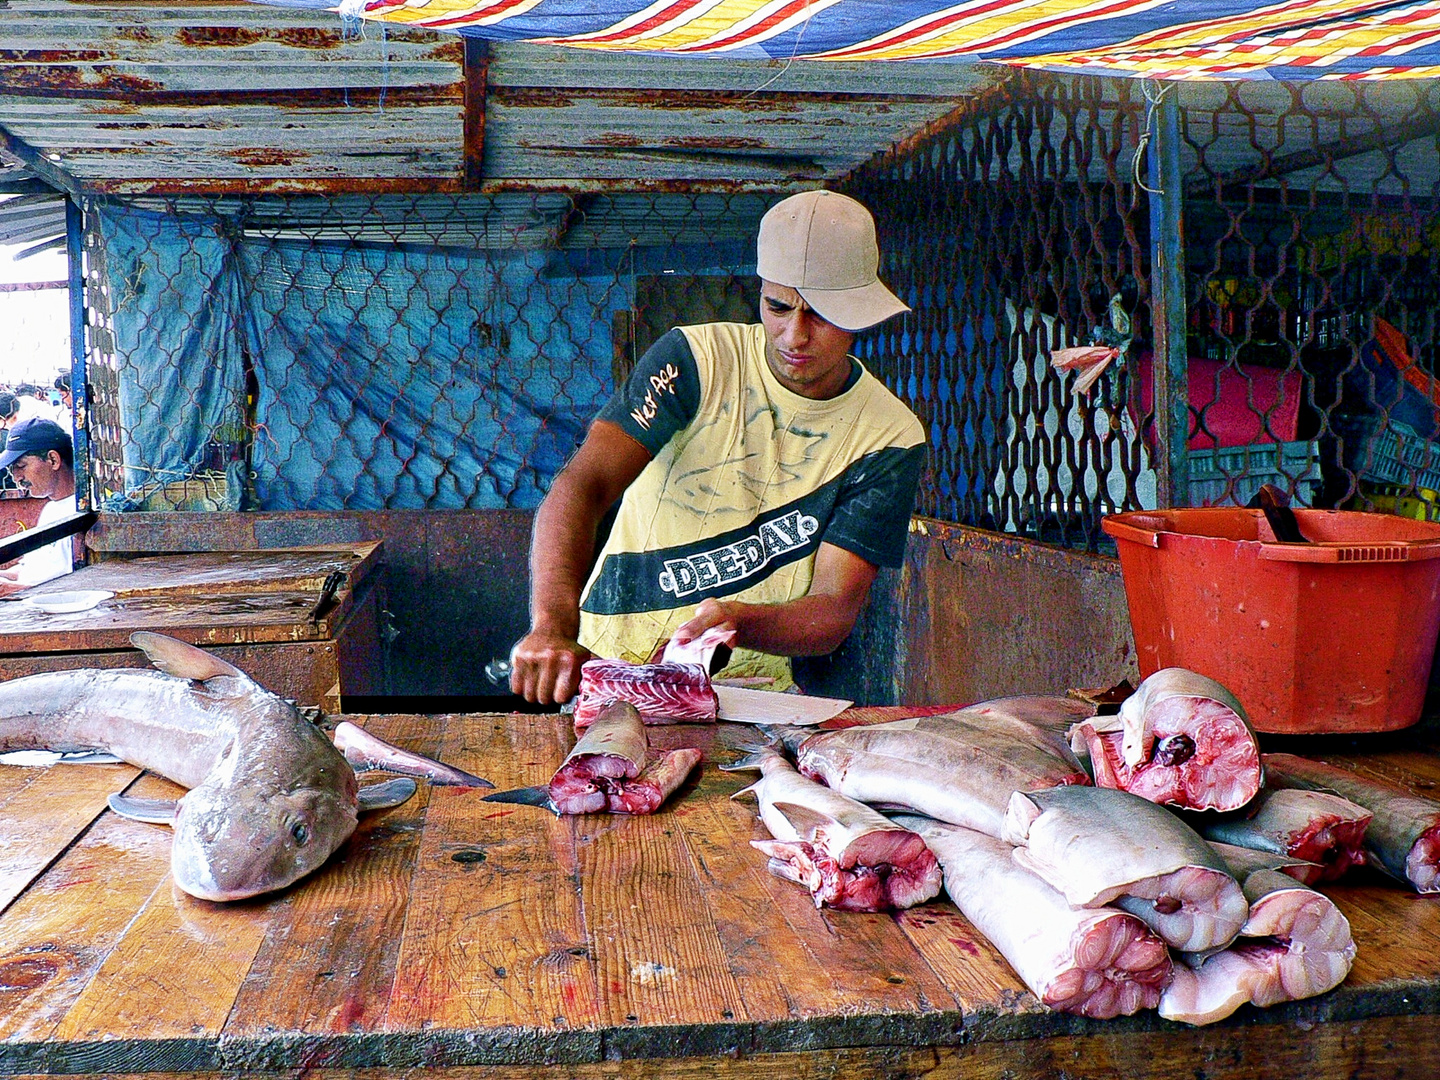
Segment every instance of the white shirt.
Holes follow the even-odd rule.
[[[59,423],[62,428],[68,428],[69,419],[61,420],[58,416],[66,411],[60,406],[53,406],[47,401],[43,401],[27,394],[21,396],[17,399],[18,409],[12,423],[17,423],[22,420],[33,418],[40,418],[49,420]]]
[[[67,536],[21,557],[15,568],[16,580],[23,586],[32,586],[73,572],[74,566],[73,549],[73,536]],[[43,528],[68,518],[74,514],[76,509],[74,495],[59,499],[46,501],[40,512],[36,527]]]

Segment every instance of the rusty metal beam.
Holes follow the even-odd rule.
[[[1186,329],[1186,262],[1183,223],[1184,188],[1181,161],[1182,142],[1178,93],[1174,83],[1156,83],[1149,120],[1149,189],[1151,265],[1151,311],[1154,363],[1154,411],[1158,445],[1155,457],[1157,502],[1160,507],[1189,505],[1188,440],[1190,423]]]
[[[39,151],[0,126],[0,155],[19,163],[52,188],[68,193],[73,197],[80,197],[82,190],[79,182]]]
[[[240,88],[217,90],[166,90],[149,80],[111,78],[103,83],[80,83],[67,78],[57,79],[48,67],[32,71],[7,71],[0,92],[15,99],[51,99],[108,101],[139,107],[163,105],[176,107],[217,108],[232,106],[271,106],[284,109],[329,108],[358,108],[403,105],[424,106],[458,102],[463,98],[461,83],[386,87],[342,87]]]
[[[480,190],[483,180],[482,172],[490,50],[488,41],[477,37],[465,36],[464,41],[463,84],[464,88],[463,133],[463,168],[462,191],[471,192]]]
[[[1427,113],[1414,119],[1388,128],[1382,127],[1363,135],[1345,137],[1233,171],[1223,175],[1192,182],[1186,189],[1187,196],[1200,197],[1219,191],[1227,186],[1259,182],[1280,177],[1296,171],[1345,160],[1375,150],[1398,147],[1420,138],[1440,135],[1440,118],[1433,113]]]
[[[721,89],[509,86],[498,85],[491,88],[490,97],[494,103],[516,108],[563,107],[578,103],[667,111],[722,110],[745,113],[765,113],[786,110],[798,112],[815,105],[888,106],[905,104],[930,105],[954,101],[954,94],[899,94],[817,91],[754,91],[739,89]]]
[[[29,175],[12,179],[0,179],[0,194],[22,195],[45,194],[53,195],[56,191],[43,181],[36,177]]]
[[[103,82],[80,81],[68,72],[62,78],[48,65],[17,65],[3,71],[0,93],[17,98],[117,101],[137,106],[164,105],[205,107],[272,105],[279,108],[360,107],[384,105],[435,105],[470,100],[468,80],[410,86],[255,88],[200,90],[167,90],[155,81],[111,74]],[[652,89],[638,88],[495,86],[488,88],[488,97],[498,104],[516,108],[563,107],[579,103],[673,111],[716,109],[746,112],[773,112],[778,108],[796,111],[815,105],[875,106],[924,105],[954,100],[952,95],[861,93],[849,92]],[[466,38],[466,72],[479,65],[488,72],[488,42]],[[973,116],[973,98],[956,112]],[[487,53],[483,64],[471,56],[473,50]],[[943,119],[932,126],[947,126]]]
[[[455,178],[341,178],[311,179],[288,177],[241,178],[86,179],[85,190],[94,195],[266,195],[445,194],[461,193],[461,182]],[[523,193],[544,194],[611,193],[667,193],[696,194],[791,193],[813,185],[815,180],[791,176],[783,180],[659,179],[604,178],[586,179],[555,178],[502,180],[483,183],[478,194]]]
[[[992,114],[1014,100],[1015,89],[1011,82],[1022,77],[1018,72],[1007,71],[998,76],[996,85],[976,91],[959,103],[953,110],[931,122],[889,147],[874,154],[870,160],[862,163],[840,179],[842,183],[851,181],[868,171],[908,157],[948,131],[974,121],[976,117]],[[937,98],[920,100],[938,100],[951,95],[943,95]]]

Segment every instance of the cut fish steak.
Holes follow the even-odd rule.
[[[1010,793],[1058,785],[1090,783],[1087,774],[1066,743],[1063,733],[1073,722],[1092,713],[1089,705],[1061,697],[1023,697],[984,702],[951,713],[817,733],[810,729],[785,729],[779,732],[794,753],[799,771],[850,797],[872,805],[910,811],[999,837]]]
[[[706,667],[698,663],[672,663],[632,664],[617,660],[593,659],[582,664],[579,699],[573,717],[576,728],[584,728],[594,721],[608,704],[621,700],[633,705],[645,724],[666,724],[680,722],[714,722],[718,717],[719,703]]]
[[[768,856],[771,873],[809,888],[816,905],[850,911],[875,911],[906,908],[938,895],[942,874],[934,855],[918,835],[896,824],[869,807],[802,776],[777,750],[764,746],[727,768],[761,770],[761,779],[738,794],[753,793],[759,804],[761,818],[774,839],[750,843]]]
[[[1151,674],[1121,706],[1119,715],[1098,717],[1077,723],[1072,738],[1076,750],[1087,749],[1096,786],[1126,790],[1155,802],[1187,809],[1233,811],[1247,804],[1260,790],[1262,779],[1258,742],[1239,701],[1218,682],[1183,668],[1167,668]]]
[[[1399,784],[1363,776],[1339,767],[1289,754],[1266,754],[1264,760],[1271,787],[1294,787],[1328,792],[1362,806],[1373,815],[1364,835],[1368,862],[1424,894],[1440,893],[1440,802],[1417,795]]]
[[[1137,916],[1172,947],[1190,952],[1222,947],[1236,936],[1247,915],[1247,905],[1240,887],[1214,849],[1174,814],[1138,796],[1112,789],[1070,786],[1034,792],[1017,792],[1011,797],[1001,838],[1017,846],[1014,858],[1062,892],[1072,905],[1092,908],[1111,903]]]
[[[966,918],[985,935],[1042,1003],[1059,1011],[1104,1019],[1155,1007],[1171,972],[1171,960],[1164,942],[1134,916],[1112,908],[1084,909],[1072,907],[1063,895],[1037,875],[1015,863],[1009,844],[975,831],[907,814],[894,820],[917,832],[941,861],[946,891]]]
[[[1206,1024],[1225,1018],[1246,1002],[1262,1007],[1315,996],[1338,986],[1350,971],[1356,952],[1348,921],[1328,897],[1301,884],[1274,867],[1256,866],[1251,857],[1232,862],[1229,851],[1224,852],[1227,862],[1240,879],[1251,910],[1238,939],[1230,947],[1210,955],[1183,954],[1158,1009],[1163,1017],[1193,1024]],[[1280,864],[1285,858],[1271,856]]]
[[[654,757],[650,755],[641,716],[632,704],[617,701],[604,708],[584,733],[549,782],[549,797],[555,811],[562,814],[605,812],[639,815],[654,813],[679,786],[701,759],[701,750],[690,748],[671,750]]]
[[[1372,813],[1350,800],[1325,792],[1300,788],[1264,788],[1241,815],[1199,820],[1197,829],[1208,839],[1302,859],[1324,866],[1322,880],[1335,880],[1351,867],[1365,864],[1363,845]]]

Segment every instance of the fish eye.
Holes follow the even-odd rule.
[[[308,827],[304,821],[297,821],[292,826],[290,831],[293,838],[297,844],[302,846],[308,843],[310,836],[310,832]]]

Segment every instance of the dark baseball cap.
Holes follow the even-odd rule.
[[[26,454],[36,454],[43,457],[49,450],[71,449],[71,437],[56,423],[48,419],[33,417],[21,421],[11,428],[3,451],[0,455],[0,468],[6,468]]]

